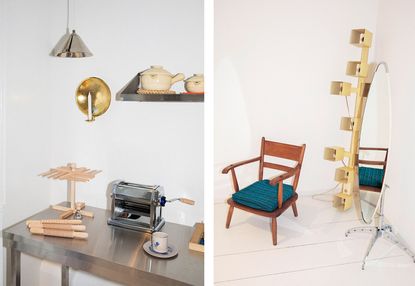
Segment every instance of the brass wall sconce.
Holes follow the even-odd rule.
[[[93,122],[95,118],[105,113],[108,109],[110,105],[111,101],[111,92],[108,86],[102,79],[95,77],[91,77],[84,80],[78,87],[75,94],[76,98],[76,102],[78,107],[87,117],[87,122]]]

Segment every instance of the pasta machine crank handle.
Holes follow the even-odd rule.
[[[175,198],[167,200],[164,196],[162,197],[161,197],[160,201],[160,205],[163,206],[164,206],[166,202],[170,202],[179,201],[186,204],[193,205],[196,203],[194,202],[196,201],[185,198]]]

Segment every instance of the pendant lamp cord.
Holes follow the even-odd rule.
[[[69,0],[67,0],[67,17],[66,30],[68,34],[69,32],[69,14],[70,4]]]

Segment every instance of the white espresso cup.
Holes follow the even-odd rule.
[[[167,253],[168,251],[168,234],[163,232],[155,232],[152,234],[151,247],[152,245],[152,250],[158,253]]]

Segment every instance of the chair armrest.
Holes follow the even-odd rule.
[[[222,174],[226,174],[231,170],[237,167],[247,164],[257,161],[259,161],[261,157],[257,157],[255,158],[243,161],[238,162],[230,165],[226,167],[222,170]]]
[[[297,165],[296,167],[289,171],[285,173],[271,179],[269,183],[271,184],[269,185],[275,186],[278,182],[282,182],[278,185],[278,191],[277,195],[278,201],[278,208],[280,208],[282,207],[283,195],[283,186],[282,181],[291,177],[297,174],[297,173],[300,169],[300,165]]]
[[[281,182],[295,175],[299,170],[300,166],[298,164],[296,167],[289,171],[278,176],[271,178],[269,183],[274,186],[279,182]]]

